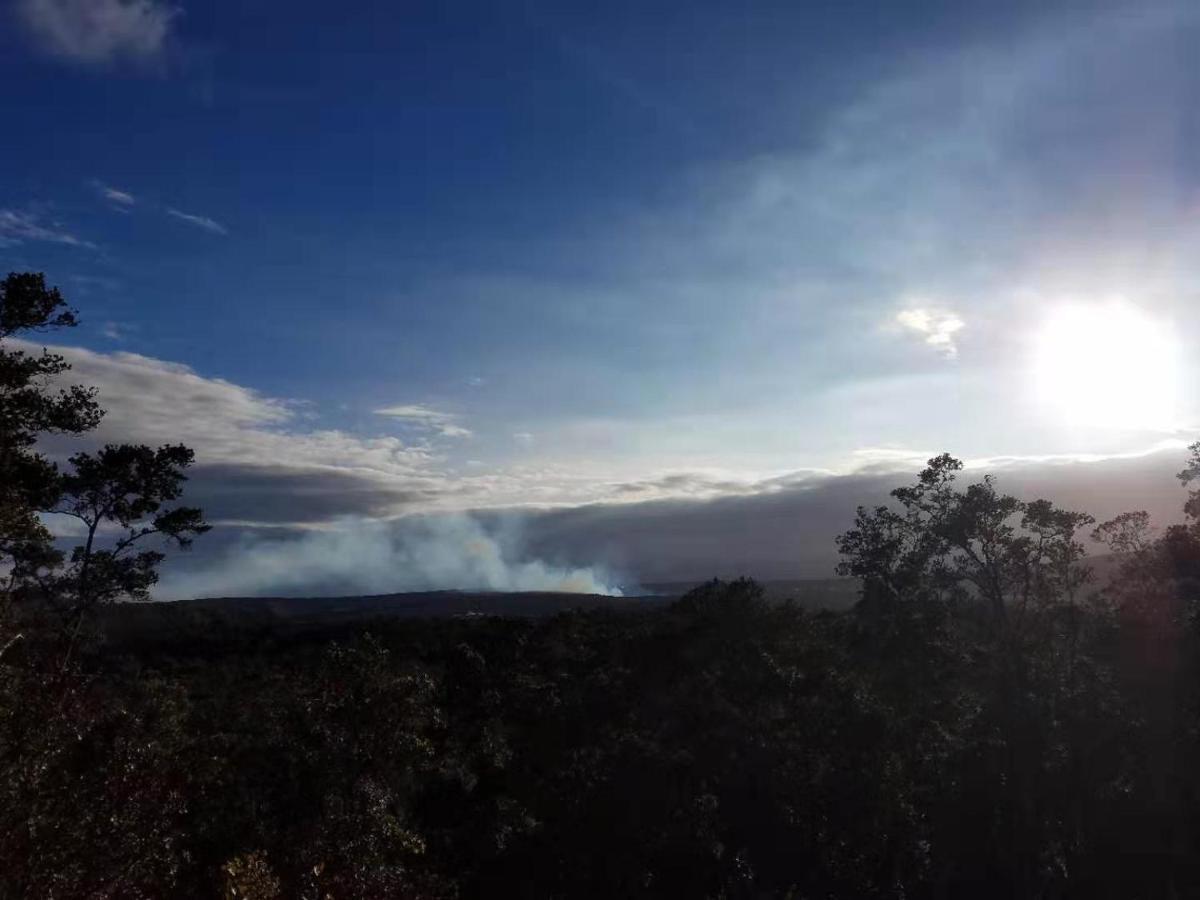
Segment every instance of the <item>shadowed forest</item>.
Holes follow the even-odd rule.
[[[53,460],[38,450],[46,436],[84,434],[100,419],[99,399],[85,386],[61,388],[65,360],[10,341],[75,325],[75,314],[40,275],[18,274],[0,284],[0,816],[0,897],[335,897],[1173,898],[1200,895],[1200,621],[1200,444],[1180,463],[1185,523],[1160,530],[1137,510],[1100,524],[1085,514],[1005,495],[989,477],[971,482],[951,455],[937,457],[885,507],[859,510],[854,527],[840,537],[841,573],[861,585],[857,605],[840,613],[769,600],[754,581],[710,582],[669,603],[521,617],[412,618],[287,635],[251,628],[120,645],[105,633],[105,608],[148,598],[165,543],[184,547],[207,529],[200,510],[181,505],[190,449],[121,445]],[[65,551],[44,526],[46,512],[79,522],[80,546]],[[1085,541],[1103,544],[1104,578],[1085,559]]]

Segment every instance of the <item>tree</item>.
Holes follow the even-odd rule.
[[[1190,457],[1186,466],[1177,476],[1184,486],[1189,488],[1188,499],[1185,504],[1184,511],[1193,524],[1200,523],[1200,489],[1192,488],[1192,484],[1200,479],[1200,442],[1195,442],[1188,447]]]
[[[79,453],[67,460],[66,472],[38,446],[47,436],[81,434],[95,428],[102,416],[93,388],[59,385],[70,366],[62,355],[30,347],[21,337],[76,326],[76,314],[40,274],[11,274],[0,283],[0,577],[0,871],[0,896],[154,896],[169,894],[180,861],[173,847],[187,803],[179,788],[185,774],[177,764],[182,706],[171,687],[124,692],[73,654],[87,608],[120,597],[145,598],[162,554],[140,549],[143,539],[158,534],[181,546],[206,529],[198,509],[163,507],[178,496],[193,452],[184,447],[109,446],[95,454]],[[38,515],[56,510],[84,521],[88,539],[67,559]],[[67,610],[69,630],[56,620],[55,608]],[[110,525],[124,532],[113,538]]]
[[[95,454],[80,452],[69,458],[70,469],[64,473],[35,447],[46,434],[80,434],[97,426],[102,415],[92,388],[76,386],[55,389],[53,381],[71,368],[62,356],[43,349],[39,355],[11,345],[13,336],[76,326],[77,316],[55,288],[47,288],[43,274],[13,274],[0,283],[0,436],[0,564],[6,564],[8,596],[17,588],[34,588],[74,618],[96,604],[121,599],[147,599],[163,554],[142,548],[143,540],[156,535],[183,549],[193,537],[208,530],[199,509],[188,507],[163,508],[178,497],[195,454],[185,446],[108,445]],[[85,527],[85,543],[75,548],[68,560],[53,544],[52,537],[38,517],[40,512],[55,512],[81,520]],[[122,533],[109,541],[105,532],[113,525]]]
[[[930,460],[914,485],[891,492],[902,509],[880,506],[871,511],[859,506],[854,527],[838,538],[838,547],[844,558],[838,573],[864,579],[863,596],[868,605],[924,602],[963,602],[975,597],[987,607],[994,625],[1001,629],[1030,612],[1063,602],[1071,603],[1089,575],[1082,562],[1085,553],[1075,534],[1094,521],[1090,515],[1063,510],[1044,500],[1025,502],[997,491],[991,475],[961,491],[954,485],[963,463],[946,453]]]
[[[690,590],[673,605],[674,610],[697,618],[734,623],[741,622],[767,609],[764,589],[751,579],[743,577],[730,582],[723,582],[716,578]]]
[[[1105,590],[1127,622],[1157,634],[1155,645],[1146,653],[1160,657],[1165,654],[1156,641],[1179,638],[1177,632],[1194,611],[1200,596],[1200,490],[1192,485],[1200,480],[1200,445],[1199,441],[1188,448],[1190,455],[1187,465],[1177,476],[1189,492],[1183,508],[1186,523],[1172,525],[1157,534],[1146,511],[1125,512],[1099,526],[1092,533],[1093,539],[1108,548],[1118,565]]]
[[[10,273],[0,284],[0,565],[7,568],[8,590],[32,571],[54,565],[60,557],[52,550],[49,533],[37,518],[37,511],[51,508],[59,497],[58,467],[33,448],[41,436],[51,434],[78,434],[96,427],[102,415],[93,389],[76,385],[55,390],[50,383],[71,368],[63,357],[43,349],[39,355],[11,345],[14,337],[76,326],[76,313],[65,302],[56,288],[47,288],[43,274]]]
[[[69,602],[71,611],[77,613],[98,604],[120,598],[147,599],[149,589],[157,580],[156,566],[165,558],[161,552],[140,549],[143,539],[156,535],[182,549],[189,547],[194,536],[210,530],[198,508],[179,507],[163,510],[163,504],[179,498],[186,477],[183,471],[193,463],[194,451],[182,445],[166,445],[155,450],[143,445],[106,445],[98,454],[78,453],[69,459],[73,470],[61,479],[61,499],[53,511],[77,519],[85,525],[86,542],[73,550],[68,567],[53,579],[59,585],[58,598]],[[107,523],[118,526],[123,532],[110,547],[101,549],[97,542],[98,531]]]
[[[840,537],[841,573],[863,579],[858,615],[871,665],[879,671],[879,689],[892,704],[936,728],[909,728],[904,743],[921,749],[917,759],[946,751],[962,777],[932,820],[937,840],[966,871],[990,870],[1005,875],[996,888],[1013,896],[1034,896],[1046,882],[1037,855],[1051,846],[1067,872],[1084,860],[1099,837],[1097,813],[1128,777],[1127,719],[1113,684],[1108,643],[1113,623],[1106,606],[1080,594],[1091,576],[1077,534],[1094,519],[1043,500],[1025,501],[999,492],[991,476],[961,489],[955,482],[963,464],[947,454],[931,459],[914,484],[891,492],[899,507],[860,508],[853,528]],[[987,813],[965,827],[961,808],[970,805]],[[1127,523],[1101,528],[1124,539]],[[941,705],[930,699],[945,693]]]

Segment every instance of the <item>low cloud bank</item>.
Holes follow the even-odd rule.
[[[383,521],[357,515],[315,532],[284,524],[270,528],[221,525],[197,541],[192,553],[170,555],[157,596],[167,599],[225,595],[335,595],[441,589],[546,590],[612,594],[640,592],[634,585],[747,575],[765,580],[832,577],[838,559],[834,537],[852,525],[856,505],[887,503],[889,490],[912,481],[921,464],[913,463],[901,471],[866,471],[844,476],[806,476],[759,492],[702,499],[675,499],[537,510],[477,511],[470,514],[431,514]],[[1001,490],[1028,499],[1045,497],[1066,508],[1089,512],[1101,521],[1125,510],[1146,509],[1160,526],[1179,520],[1186,493],[1174,476],[1185,462],[1185,451],[1175,448],[1143,456],[1086,462],[998,460],[963,473],[964,484],[993,473]],[[195,499],[215,513],[250,512],[223,506],[221,495],[201,493]]]
[[[549,591],[619,596],[623,593],[616,579],[600,568],[585,566],[555,566],[523,554],[519,531],[513,525],[495,521],[489,529],[468,515],[424,516],[392,522],[344,521],[327,530],[262,537],[246,531],[218,552],[196,560],[176,557],[176,565],[168,565],[154,593],[157,600],[223,596],[318,595],[370,594],[443,589],[471,589],[505,591]]]
[[[841,476],[809,476],[761,492],[704,499],[668,499],[626,504],[598,504],[529,513],[522,530],[530,554],[565,566],[583,560],[602,562],[645,583],[751,576],[762,580],[833,577],[839,559],[834,538],[852,526],[856,507],[889,503],[892,488],[911,483],[924,464],[913,462],[901,468],[896,464]],[[1026,500],[1045,498],[1065,508],[1090,513],[1100,522],[1128,510],[1147,510],[1160,527],[1180,520],[1186,495],[1175,475],[1185,464],[1186,452],[1178,447],[1141,456],[1090,461],[1052,460],[998,460],[964,471],[959,478],[964,485],[995,474],[998,488]]]

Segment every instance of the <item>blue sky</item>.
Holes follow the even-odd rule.
[[[188,439],[214,474],[209,502],[218,519],[253,525],[446,508],[647,500],[768,490],[782,479],[909,461],[945,449],[973,459],[1136,454],[1188,441],[1199,420],[1191,394],[1198,286],[1200,18],[1193,4],[797,3],[430,4],[210,3],[156,0],[16,0],[0,8],[0,100],[9,134],[0,147],[0,269],[42,269],[82,310],[86,325],[64,339],[111,411],[101,438]],[[332,492],[343,499],[289,515],[288,502]]]

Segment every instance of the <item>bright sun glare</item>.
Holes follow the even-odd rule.
[[[1129,429],[1170,430],[1174,425],[1180,369],[1177,343],[1169,328],[1125,300],[1103,303],[1063,305],[1050,312],[1034,338],[1033,385],[1036,400],[1047,413],[1064,425]]]

